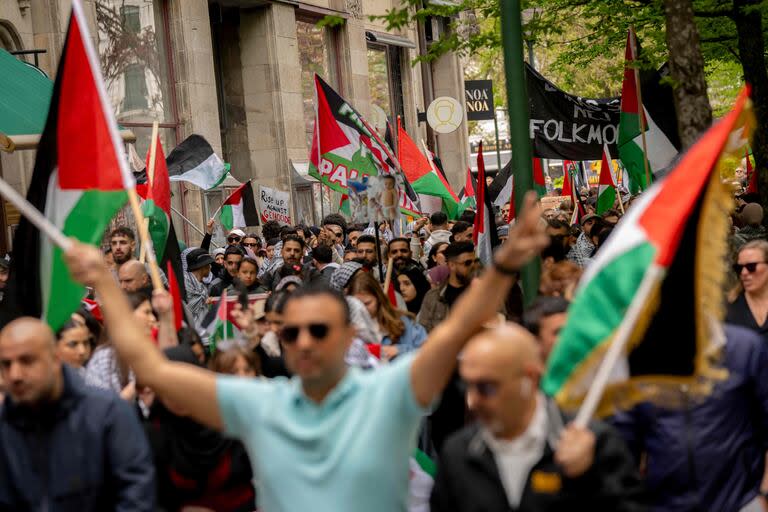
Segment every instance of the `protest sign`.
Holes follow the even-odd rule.
[[[266,222],[270,220],[275,220],[283,224],[291,224],[290,212],[289,193],[268,187],[260,186],[259,203],[259,213],[262,223]]]

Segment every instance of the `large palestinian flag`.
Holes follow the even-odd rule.
[[[214,152],[207,140],[198,134],[193,134],[176,146],[166,158],[167,173],[171,182],[182,181],[190,183],[204,190],[209,190],[218,186],[223,182],[230,170],[230,166],[222,161]],[[137,183],[142,184],[146,183],[146,169],[134,174]],[[141,194],[142,187],[136,188]]]
[[[65,43],[59,63],[47,120],[38,148],[35,165],[26,198],[68,236],[96,245],[100,243],[105,229],[111,219],[127,200],[126,189],[134,186],[101,75],[99,61],[92,44],[85,16],[79,0],[74,0]],[[9,290],[21,314],[44,318],[54,331],[68,320],[85,295],[85,289],[71,279],[62,257],[62,252],[23,217],[15,236],[12,275],[16,280]]]
[[[425,213],[432,213],[439,210],[444,211],[452,219],[457,217],[459,200],[450,185],[431,160],[431,155],[425,157],[416,144],[409,136],[398,118],[398,159],[407,180],[412,185],[413,189],[420,197],[422,208]],[[437,207],[431,211],[425,208],[425,205],[432,203],[431,199],[435,200]]]
[[[630,29],[628,33],[625,54],[625,67],[622,89],[618,144],[619,157],[628,173],[630,191],[634,193],[647,189],[646,176],[646,158],[648,165],[648,173],[652,182],[654,174],[668,167],[680,149],[672,92],[670,86],[661,84],[663,68],[660,72],[650,73],[640,73],[643,88],[641,92],[643,104],[641,109],[638,103],[638,89],[636,68],[638,56],[638,47],[634,32]],[[643,151],[643,131],[647,153]]]
[[[148,227],[158,264],[164,270],[169,263],[173,268],[177,283],[179,283],[181,296],[186,297],[184,286],[184,279],[179,246],[171,216],[171,204],[170,183],[166,161],[159,135],[156,141],[156,152],[153,156],[150,149],[147,154],[146,169],[153,169],[150,182],[144,188],[145,194],[142,209],[144,216],[149,222]],[[155,161],[153,165],[150,159],[154,156]]]
[[[613,208],[616,197],[616,185],[612,168],[612,158],[609,151],[608,145],[604,143],[603,155],[601,163],[598,188],[598,193],[596,207],[596,214],[600,215]]]
[[[368,125],[360,114],[322,79],[315,74],[316,94],[316,115],[310,159],[309,174],[336,191],[346,195],[348,180],[361,181],[364,176],[377,176],[381,174],[397,175],[398,173],[392,161],[393,154],[386,144]],[[417,215],[419,212],[417,207],[404,191],[404,186],[399,185],[398,190],[400,211],[408,215]]]
[[[611,344],[627,340],[597,409],[600,416],[641,401],[680,397],[679,385],[687,385],[692,397],[708,394],[714,381],[724,375],[712,357],[722,339],[721,324],[724,315],[723,292],[726,270],[724,264],[728,250],[729,212],[733,206],[731,195],[720,179],[719,166],[725,155],[740,155],[755,124],[747,93],[743,90],[731,112],[709,130],[683,157],[674,170],[644,193],[626,215],[583,276],[569,311],[568,320],[549,359],[542,386],[568,413],[577,410]]]

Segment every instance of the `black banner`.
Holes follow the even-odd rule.
[[[473,121],[478,120],[494,120],[494,108],[492,80],[465,80],[465,100],[467,116],[467,120]]]
[[[534,157],[575,160],[601,160],[603,143],[607,142],[612,155],[617,155],[618,128],[620,112],[620,97],[596,99],[583,98],[569,94],[559,89],[527,64],[526,71],[530,110],[530,131]]]

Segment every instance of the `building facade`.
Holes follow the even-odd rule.
[[[410,135],[423,139],[439,154],[451,183],[460,189],[470,159],[466,123],[453,133],[435,135],[418,116],[436,96],[451,96],[463,101],[463,71],[459,57],[450,54],[430,64],[411,64],[438,32],[448,26],[446,20],[434,20],[401,32],[388,31],[383,21],[372,19],[400,3],[394,0],[82,0],[102,66],[108,92],[118,123],[136,134],[135,150],[142,160],[147,151],[153,121],[158,121],[166,153],[193,132],[204,136],[230,166],[233,178],[283,190],[297,190],[307,186],[306,173],[314,116],[314,73],[318,73],[379,128],[399,115]],[[42,50],[46,53],[19,55],[54,78],[64,39],[71,2],[67,0],[3,0],[0,4],[0,47],[9,51]],[[219,205],[228,188],[205,192],[191,186],[174,185],[173,206],[199,228]],[[20,190],[25,190],[34,163],[34,150],[0,155],[1,175]],[[294,211],[297,221],[318,222],[320,213],[313,200],[294,195]],[[192,245],[201,239],[195,230],[174,213],[177,233]],[[11,226],[16,218],[6,204],[4,223]],[[324,213],[336,208],[329,200]]]

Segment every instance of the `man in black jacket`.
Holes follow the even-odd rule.
[[[49,327],[38,319],[23,317],[8,324],[0,333],[0,368],[7,390],[0,421],[0,511],[43,510],[50,512],[151,511],[155,510],[155,491],[154,470],[147,441],[138,419],[131,407],[116,394],[86,387],[75,371],[58,361],[55,354],[55,337]]]
[[[467,403],[480,422],[458,432],[446,441],[439,463],[431,500],[431,512],[575,511],[583,510],[612,512],[643,509],[641,485],[631,455],[619,436],[606,424],[594,423],[587,429],[565,424],[562,414],[553,402],[537,391],[542,365],[537,345],[532,335],[516,324],[507,324],[479,334],[467,344],[460,362],[460,374],[467,387]]]

